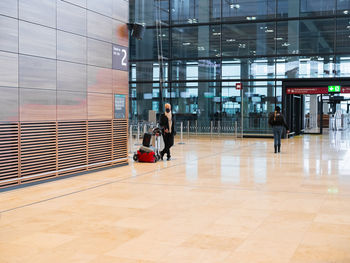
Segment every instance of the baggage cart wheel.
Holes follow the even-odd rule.
[[[138,157],[137,154],[134,154],[133,156],[133,160],[136,161],[138,161]]]

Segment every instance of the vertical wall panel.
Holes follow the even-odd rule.
[[[76,92],[62,91],[58,91],[57,94],[57,118],[59,121],[70,120],[86,120],[87,118],[87,94],[85,93]]]
[[[113,98],[112,94],[89,93],[88,93],[88,119],[91,120],[112,119],[112,108]]]
[[[128,164],[127,137],[127,119],[113,119],[115,93],[128,95],[128,72],[112,70],[112,43],[128,47],[127,12],[127,1],[121,0],[0,0],[0,188],[36,181],[123,163]],[[128,102],[126,102],[126,116],[128,112]]]
[[[9,18],[4,16],[0,16],[0,50],[4,51],[17,52],[18,52],[18,21],[17,19]]]
[[[19,18],[27,21],[44,25],[51,27],[56,27],[56,0],[19,0]]]
[[[19,55],[10,53],[4,52],[0,52],[0,86],[14,87],[18,87],[18,56]]]
[[[19,106],[18,99],[18,88],[10,87],[11,88],[4,87],[0,87],[0,122],[18,122],[19,120],[18,107]],[[0,141],[1,143],[1,138]]]
[[[20,89],[20,121],[24,122],[33,121],[47,121],[49,120],[56,121],[56,91],[47,90],[31,89]]]

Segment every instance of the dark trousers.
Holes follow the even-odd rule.
[[[170,154],[170,148],[173,146],[174,142],[174,136],[172,134],[166,133],[163,136],[163,138],[165,146],[163,150],[161,152],[162,155],[167,154],[167,156],[169,159],[171,155]]]

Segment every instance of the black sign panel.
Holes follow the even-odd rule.
[[[116,70],[128,71],[128,48],[126,47],[114,44],[113,43],[112,58],[112,68]]]
[[[117,119],[125,119],[126,117],[126,97],[125,95],[121,95],[117,94],[115,95],[114,106],[114,118]]]

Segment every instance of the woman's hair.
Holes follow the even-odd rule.
[[[277,112],[278,113],[279,113],[281,109],[279,106],[276,106],[275,108],[274,117],[274,121],[276,121]]]

